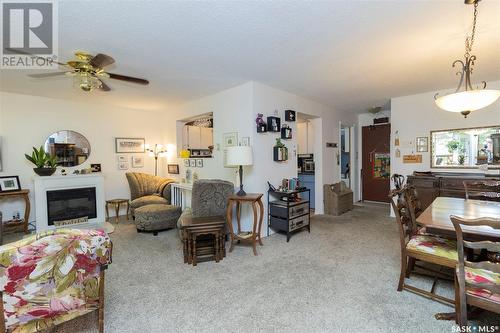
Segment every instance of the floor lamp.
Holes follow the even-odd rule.
[[[154,157],[155,159],[155,176],[157,176],[158,168],[158,157],[160,157],[167,153],[167,150],[160,144],[155,144],[153,148],[148,145],[146,145],[146,149],[148,152],[150,157]]]

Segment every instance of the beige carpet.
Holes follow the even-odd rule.
[[[253,256],[250,246],[238,246],[221,263],[207,262],[195,267],[184,264],[176,229],[164,232],[157,236],[136,233],[133,223],[120,222],[111,236],[114,243],[113,263],[107,272],[105,325],[108,332],[327,332],[452,332],[453,323],[434,320],[434,313],[453,310],[452,308],[406,292],[397,293],[396,289],[399,273],[399,243],[396,222],[387,216],[388,206],[371,205],[358,208],[341,217],[314,216],[311,234],[306,231],[297,234],[287,243],[284,235],[277,234],[265,239],[257,257]],[[91,314],[60,326],[53,332],[97,332],[96,316]],[[481,319],[482,324],[492,324],[500,318],[496,315],[486,314]],[[440,290],[448,296],[452,295],[451,285],[444,285]],[[430,286],[430,280],[413,279],[417,284]]]

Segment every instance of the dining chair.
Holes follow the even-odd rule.
[[[394,184],[395,189],[401,189],[403,186],[405,180],[405,176],[403,175],[397,174],[393,174],[391,178]]]
[[[463,182],[465,190],[466,199],[474,199],[492,201],[500,201],[500,181],[488,180],[467,180]]]
[[[410,277],[411,273],[416,273],[414,270],[416,260],[440,266],[440,269],[446,267],[454,269],[457,263],[457,254],[455,241],[428,234],[419,234],[415,220],[412,218],[410,213],[412,210],[411,202],[407,201],[408,196],[405,192],[412,191],[406,186],[399,190],[392,190],[389,196],[399,229],[401,252],[401,271],[397,290],[402,291],[403,289],[434,300],[454,304],[454,300],[445,297],[437,294],[435,292],[438,279],[449,279],[445,272],[428,267],[416,266],[427,273],[421,275],[428,275],[434,278],[433,284],[430,291],[425,290],[406,284],[404,279]]]
[[[486,226],[495,229],[500,229],[500,219],[496,218],[489,218],[467,219],[451,215],[451,220],[456,230],[457,238],[458,264],[456,269],[455,286],[455,304],[457,323],[461,326],[467,325],[467,304],[500,314],[500,265],[487,260],[475,262],[468,261],[465,253],[465,249],[478,250],[486,250],[493,256],[500,252],[500,242],[482,241],[465,241],[463,237],[463,227],[477,226]]]

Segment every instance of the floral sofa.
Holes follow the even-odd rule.
[[[99,310],[99,331],[103,333],[104,307],[104,270],[111,262],[112,244],[107,234],[101,230],[60,229],[34,235],[16,242],[0,246],[0,287],[4,317],[0,325],[0,331],[25,333],[42,331],[53,326],[96,310]]]

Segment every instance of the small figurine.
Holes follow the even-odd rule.
[[[263,115],[262,113],[258,113],[256,120],[255,120],[257,125],[265,124],[264,120],[263,119]]]
[[[66,176],[64,175],[68,175],[67,174],[65,169],[61,169],[61,175]]]

